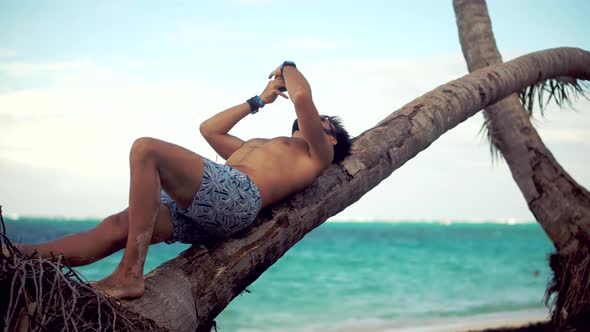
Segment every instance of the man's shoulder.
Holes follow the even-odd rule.
[[[303,167],[302,163],[308,168],[321,171],[329,166],[329,164],[325,164],[322,159],[318,158],[313,158],[310,150],[310,146],[308,142],[303,138],[299,137],[278,137],[275,138],[280,145],[282,142],[286,149],[290,151],[289,155],[293,158],[293,162]]]

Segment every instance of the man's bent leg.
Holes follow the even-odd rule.
[[[159,194],[162,187],[181,205],[188,206],[199,188],[203,176],[204,160],[201,156],[176,145],[149,138],[137,139],[132,148],[130,155],[130,167],[129,222],[129,231],[122,260],[112,275],[98,282],[97,286],[115,298],[129,298],[142,296],[144,291],[143,270],[148,247],[153,234],[155,222],[160,210]]]

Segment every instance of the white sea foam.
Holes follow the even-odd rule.
[[[484,224],[488,223],[495,224],[504,224],[508,225],[525,224],[532,224],[538,222],[534,220],[515,218],[502,218],[492,219],[476,218],[454,219],[450,218],[434,219],[408,219],[410,218],[400,219],[395,218],[389,219],[383,219],[367,217],[352,217],[350,218],[342,217],[331,218],[326,222],[345,223],[435,223],[444,225],[459,224]]]

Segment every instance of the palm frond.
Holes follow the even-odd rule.
[[[524,109],[528,112],[530,116],[533,116],[533,112],[535,101],[539,104],[540,116],[544,116],[545,109],[552,99],[561,109],[566,108],[575,109],[572,102],[577,100],[580,96],[590,101],[588,97],[588,93],[590,89],[590,84],[586,81],[577,79],[572,77],[563,76],[553,79],[547,80],[525,88],[519,93],[519,97],[523,105]],[[545,102],[544,93],[549,94]]]
[[[561,109],[566,108],[575,109],[572,103],[580,97],[584,98],[590,101],[588,94],[590,90],[590,85],[589,81],[579,80],[575,78],[566,76],[540,82],[533,86],[530,86],[522,90],[519,94],[519,98],[523,106],[533,121],[533,109],[538,102],[541,116],[544,116],[545,109],[552,99]],[[481,138],[488,141],[492,162],[493,163],[498,162],[504,158],[499,148],[499,138],[493,133],[492,120],[486,116],[484,111],[484,121],[478,133]],[[550,95],[545,99],[547,93]]]
[[[491,155],[492,163],[493,164],[502,160],[503,156],[497,145],[497,136],[493,135],[491,123],[491,119],[487,117],[484,112],[484,121],[478,133],[482,141],[484,140],[488,141],[489,145],[490,155]]]

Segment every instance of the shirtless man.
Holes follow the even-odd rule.
[[[124,248],[124,255],[119,265],[111,275],[95,283],[96,287],[116,298],[133,298],[142,296],[144,292],[143,270],[149,244],[168,242],[198,243],[204,239],[226,237],[251,225],[260,209],[279,201],[311,184],[332,162],[339,162],[347,155],[350,147],[349,137],[337,118],[319,115],[313,101],[309,84],[293,63],[286,61],[270,74],[268,85],[261,94],[216,115],[201,124],[200,130],[207,141],[222,158],[226,159],[226,165],[217,164],[182,147],[151,138],[141,138],[135,141],[130,151],[130,189],[128,209],[104,219],[97,227],[89,231],[70,235],[44,244],[19,246],[24,253],[30,255],[35,252],[43,258],[61,254],[74,266],[89,264]],[[297,117],[293,125],[292,136],[244,141],[228,133],[240,120],[267,104],[271,104],[280,96],[288,98],[283,92],[286,88],[294,105]]]

